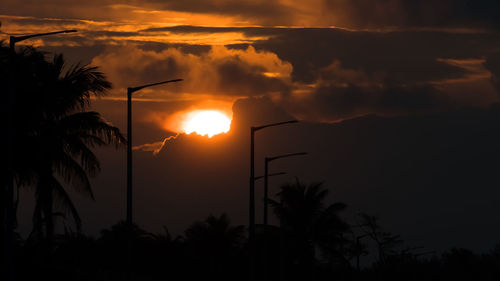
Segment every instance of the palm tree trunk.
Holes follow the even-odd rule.
[[[0,188],[0,199],[2,204],[0,206],[0,237],[2,238],[2,242],[4,242],[4,236],[6,232],[6,214],[7,198],[7,191],[6,193],[7,187],[2,183],[2,184]]]
[[[40,214],[39,216],[41,219],[38,224],[38,231],[42,238],[45,242],[47,247],[51,248],[53,240],[54,232],[53,209],[53,189],[51,183],[51,172],[45,171],[43,175],[40,176],[39,181],[37,187],[37,203],[40,207]]]
[[[314,243],[313,242],[311,249],[310,257],[309,257],[310,275],[312,277],[308,280],[312,280],[312,281],[316,280],[315,263],[315,258],[316,252]]]
[[[53,206],[52,189],[51,185],[48,185],[44,188],[46,188],[46,194],[44,212],[44,216],[46,228],[46,239],[48,248],[51,249],[53,243],[54,233],[54,227]]]

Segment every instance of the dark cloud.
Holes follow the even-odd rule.
[[[114,11],[110,5],[115,4],[116,1],[106,0],[98,1],[94,0],[84,1],[85,2],[74,1],[48,0],[43,2],[35,0],[3,0],[0,9],[0,14],[15,16],[36,17],[43,18],[48,21],[55,19],[53,18],[64,19],[77,19],[94,20],[98,19],[103,20],[109,20]]]
[[[73,25],[77,25],[82,24],[82,21],[77,19],[70,19],[48,18],[24,17],[18,17],[0,16],[1,21],[2,20],[3,24],[8,26],[11,25],[32,25],[39,26],[60,27],[58,28]]]
[[[487,69],[491,72],[491,80],[492,82],[495,86],[499,94],[500,94],[500,52],[496,54],[488,57],[488,58],[485,65]]]
[[[371,75],[361,70],[345,69],[338,60],[330,65],[320,70],[314,87],[305,93],[287,95],[282,100],[284,106],[292,112],[308,120],[327,121],[346,119],[369,114],[388,115],[388,116],[417,114],[448,110],[467,104],[457,102],[454,98],[439,90],[430,83],[415,83],[411,81],[400,81],[389,79],[384,75]],[[476,96],[477,101],[481,100]]]
[[[85,63],[93,59],[94,64],[100,65],[117,88],[116,93],[122,93],[124,87],[151,81],[181,77],[185,79],[184,83],[169,87],[171,97],[176,95],[172,92],[217,96],[221,98],[264,95],[275,98],[281,97],[280,103],[293,113],[310,120],[332,121],[371,113],[391,115],[441,111],[468,105],[484,105],[495,101],[484,82],[489,70],[492,74],[491,81],[498,86],[496,52],[500,39],[495,32],[456,32],[432,30],[412,30],[384,32],[372,31],[353,31],[331,28],[202,27],[192,26],[175,26],[143,29],[139,31],[83,30],[80,35],[64,37],[66,41],[76,46],[59,47],[61,38],[49,37],[43,39],[49,50],[64,49],[72,57],[82,57]],[[213,47],[210,43],[169,43],[165,38],[175,38],[181,42],[199,34],[206,37],[222,36],[226,33],[251,38],[260,38],[254,42]],[[469,64],[469,59],[476,61],[472,70]],[[141,93],[147,97],[149,92]]]
[[[446,96],[430,86],[414,86],[410,87],[392,86],[388,86],[368,88],[364,88],[353,85],[349,85],[345,87],[325,86],[320,86],[307,97],[297,99],[291,98],[286,101],[286,106],[293,112],[309,120],[324,121],[346,119],[369,114],[392,116],[400,115],[419,114],[453,109],[456,104]]]
[[[288,113],[281,107],[272,102],[268,97],[260,97],[258,98],[251,98],[239,99],[235,101],[232,108],[233,114],[233,120],[231,126],[231,131],[235,131],[239,133],[243,130],[247,130],[251,126],[257,126],[269,123],[285,121],[293,119],[295,118]]]
[[[415,83],[426,82],[460,76],[464,71],[437,60],[441,58],[454,58],[458,59],[486,57],[500,42],[500,38],[494,34],[462,34],[442,32],[419,32],[415,31],[399,32],[354,32],[337,29],[288,29],[283,31],[278,35],[272,37],[268,40],[256,42],[254,46],[258,49],[264,49],[276,53],[281,59],[291,62],[294,67],[292,74],[292,80],[309,83],[314,81],[319,75],[320,70],[329,65],[335,60],[340,61],[345,68],[362,70],[370,74],[379,73],[393,80],[405,83]]]
[[[236,58],[231,59],[231,60],[223,62],[216,66],[217,71],[220,76],[220,85],[226,93],[232,94],[238,96],[250,96],[266,94],[275,92],[282,93],[287,93],[289,90],[289,85],[279,79],[263,75],[267,70],[261,66],[252,66]]]
[[[494,73],[496,49],[500,42],[495,33],[456,33],[431,31],[367,32],[348,31],[337,29],[287,29],[267,40],[260,41],[255,43],[256,48],[272,51],[285,61],[289,61],[293,67],[291,78],[300,85],[314,85],[296,95],[288,96],[282,101],[290,111],[303,117],[323,121],[347,118],[371,113],[390,115],[443,111],[470,105],[483,106],[499,100],[488,87],[488,70]],[[481,64],[487,59],[487,69]]]
[[[247,36],[269,36],[268,40],[259,40],[253,44],[236,44],[228,47],[239,49],[245,49],[250,45],[260,49],[274,52],[283,60],[291,62],[293,66],[292,79],[299,82],[312,83],[320,74],[320,70],[336,60],[341,61],[345,68],[362,70],[368,73],[385,75],[387,79],[404,83],[421,83],[461,76],[465,74],[464,70],[439,60],[443,58],[468,59],[488,56],[493,48],[500,43],[500,39],[493,33],[452,33],[444,31],[410,31],[388,32],[358,32],[328,28],[266,28],[252,27],[246,28],[222,27],[175,26],[177,27],[152,28],[145,31],[181,33],[218,33],[241,32]]]
[[[142,30],[140,32],[159,32],[182,33],[220,33],[239,32],[244,34],[248,36],[254,36],[275,35],[279,34],[283,31],[293,30],[290,28],[281,28],[259,27],[211,27],[199,26],[181,25],[176,26],[160,27],[154,27]]]
[[[182,44],[169,44],[150,42],[136,42],[136,47],[124,47],[109,49],[98,57],[95,63],[105,65],[105,70],[119,88],[126,83],[159,80],[166,76],[178,76],[186,79],[183,85],[175,85],[175,91],[237,97],[277,94],[281,96],[280,104],[296,115],[309,120],[333,121],[372,113],[391,116],[451,110],[463,106],[482,106],[496,101],[487,87],[488,70],[495,74],[495,47],[500,41],[490,33],[454,33],[433,31],[361,32],[332,29],[250,28],[215,28],[183,26],[157,29],[153,32],[168,32],[192,34],[203,33],[241,32],[258,36],[270,36],[270,38],[237,48]],[[481,66],[485,59],[487,68]],[[474,62],[472,69],[469,60]]]
[[[493,0],[443,0],[439,1],[429,0],[417,0],[413,1],[401,0],[325,0],[326,7],[329,12],[337,18],[333,24],[340,26],[349,26],[357,28],[372,28],[395,27],[405,28],[412,27],[418,27],[437,28],[441,27],[456,28],[500,28],[500,19],[498,15],[500,12],[500,2]]]
[[[10,0],[4,0],[0,10],[0,14],[72,19],[115,20],[148,20],[148,18],[155,17],[154,12],[179,12],[213,16],[222,16],[239,26],[247,25],[274,26],[335,26],[358,29],[366,28],[371,29],[380,29],[395,28],[399,29],[418,28],[475,29],[498,29],[500,25],[499,17],[500,5],[497,0],[443,0],[439,1],[427,0],[317,0],[306,4],[302,1],[296,0],[289,1],[269,0],[243,0],[239,1],[221,0],[190,0],[178,1],[174,0],[120,1],[98,1],[94,0],[76,3],[59,0],[43,1],[24,0],[20,1]],[[188,19],[184,24],[191,24]]]
[[[224,0],[220,1],[204,0],[186,0],[182,1],[170,0],[149,0],[148,2],[158,9],[207,14],[212,14],[234,16],[238,16],[250,22],[253,21],[263,24],[276,25],[280,22],[286,22],[288,23],[293,21],[293,8],[287,5],[283,5],[280,1],[270,0],[244,0],[236,1]]]
[[[189,54],[200,55],[208,52],[212,49],[210,45],[202,45],[182,43],[175,43],[171,44],[155,42],[136,42],[138,48],[145,51],[151,51],[160,52],[165,50],[169,48],[173,48],[180,49],[184,53]]]

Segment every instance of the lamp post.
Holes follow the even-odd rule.
[[[251,136],[250,145],[250,166],[249,189],[249,252],[249,267],[250,281],[255,281],[255,187],[254,154],[254,138],[255,132],[266,128],[276,126],[288,124],[293,123],[297,123],[298,120],[283,121],[285,122],[272,123],[260,126],[254,127],[255,126],[250,127],[250,138]]]
[[[35,37],[38,37],[52,35],[64,33],[73,33],[78,31],[76,30],[64,30],[60,31],[52,32],[45,33],[33,34],[21,36],[10,36],[9,45],[11,50],[14,51],[16,43],[21,41]]]
[[[273,173],[266,175],[269,177],[281,175],[288,174],[285,172],[276,172],[278,173]],[[255,177],[255,180],[258,180],[263,178],[266,176],[259,176]]]
[[[175,79],[140,86],[136,87],[131,87],[127,88],[127,192],[126,215],[126,220],[128,232],[127,239],[127,259],[129,275],[129,279],[131,277],[130,272],[131,268],[132,246],[132,226],[133,222],[132,215],[132,126],[131,122],[132,108],[132,94],[135,92],[145,88],[175,82],[181,81],[184,79]]]
[[[264,184],[264,202],[263,223],[264,225],[268,225],[268,177],[272,175],[268,175],[268,168],[269,162],[279,159],[284,158],[296,156],[305,155],[308,153],[306,152],[300,152],[298,153],[293,153],[280,155],[272,157],[265,157],[265,172],[264,179],[265,177]]]
[[[300,153],[296,153],[284,154],[271,157],[265,157],[265,161],[264,188],[264,204],[263,221],[263,225],[266,227],[268,224],[268,177],[272,176],[274,174],[268,174],[268,170],[269,162],[279,159],[284,158],[296,156],[305,155],[308,153],[306,152],[298,152]],[[263,280],[267,280],[267,262],[264,262],[265,266]],[[281,248],[281,252],[280,256],[284,256],[284,251],[282,246]],[[265,260],[267,257],[267,253],[264,257]],[[280,266],[280,270],[283,271],[281,267],[281,263]],[[280,239],[284,239],[283,235]],[[283,276],[283,273],[281,273],[280,276]]]
[[[7,144],[7,182],[5,206],[6,214],[6,254],[7,280],[14,280],[14,274],[14,219],[15,215],[14,206],[14,181],[13,152],[13,145],[15,130],[13,123],[13,117],[12,112],[15,102],[15,97],[14,88],[10,83],[8,87],[9,90],[7,116],[7,125],[8,129]],[[9,41],[10,54],[11,58],[10,63],[12,68],[14,66],[15,52],[15,44],[18,42],[35,37],[53,35],[63,33],[70,33],[77,32],[77,30],[63,30],[61,31],[26,35],[22,36],[10,36]],[[15,71],[12,69],[11,74]],[[11,79],[12,82],[15,79]]]

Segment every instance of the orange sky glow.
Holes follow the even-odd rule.
[[[238,2],[201,0],[181,2],[173,1],[93,1],[64,5],[55,0],[48,1],[41,5],[33,1],[25,1],[22,11],[15,8],[20,4],[14,0],[5,0],[0,12],[1,29],[0,40],[8,41],[9,35],[39,33],[65,29],[78,29],[76,34],[33,38],[19,43],[63,52],[68,49],[74,49],[71,62],[83,61],[98,66],[113,84],[113,88],[105,98],[111,100],[124,100],[127,87],[169,79],[184,78],[183,83],[150,89],[145,89],[134,96],[136,102],[162,102],[183,101],[183,105],[168,113],[153,111],[146,117],[159,127],[172,132],[183,132],[182,125],[187,113],[196,110],[218,110],[231,117],[233,103],[238,99],[250,97],[267,97],[284,106],[294,117],[324,122],[332,122],[376,111],[370,103],[349,110],[348,116],[337,116],[338,110],[326,115],[317,109],[330,100],[315,100],[326,90],[339,94],[354,86],[377,99],[378,92],[397,87],[428,85],[440,91],[443,97],[483,105],[499,99],[491,82],[494,78],[485,58],[493,48],[483,52],[482,58],[474,53],[457,53],[459,58],[448,57],[438,49],[449,50],[451,46],[432,44],[418,48],[418,52],[427,52],[429,56],[422,60],[405,62],[413,56],[400,48],[389,50],[395,45],[385,45],[384,36],[405,40],[399,33],[431,34],[437,32],[457,35],[482,34],[489,30],[481,25],[436,25],[431,13],[427,22],[410,23],[404,13],[412,13],[402,1],[391,1],[392,5],[366,3],[362,6],[343,0],[315,0],[307,2],[295,0],[243,0]],[[436,77],[411,79],[437,66],[455,68],[455,72],[443,70],[450,75],[440,75],[436,70]],[[480,90],[481,98],[465,93],[457,94],[461,89]],[[432,4],[432,11],[447,9],[445,4]],[[351,36],[357,39],[366,36],[368,41],[355,39],[350,43],[343,40]],[[332,34],[344,36],[337,40],[328,41]],[[387,85],[393,78],[395,85]],[[307,33],[310,37],[299,37]],[[429,39],[424,37],[419,43]]]

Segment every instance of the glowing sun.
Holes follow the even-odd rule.
[[[194,111],[188,114],[183,126],[184,131],[188,134],[190,134],[194,132],[200,135],[208,135],[209,138],[215,135],[228,132],[230,128],[231,120],[227,116],[222,113],[218,111],[212,110],[202,110],[200,111]]]

